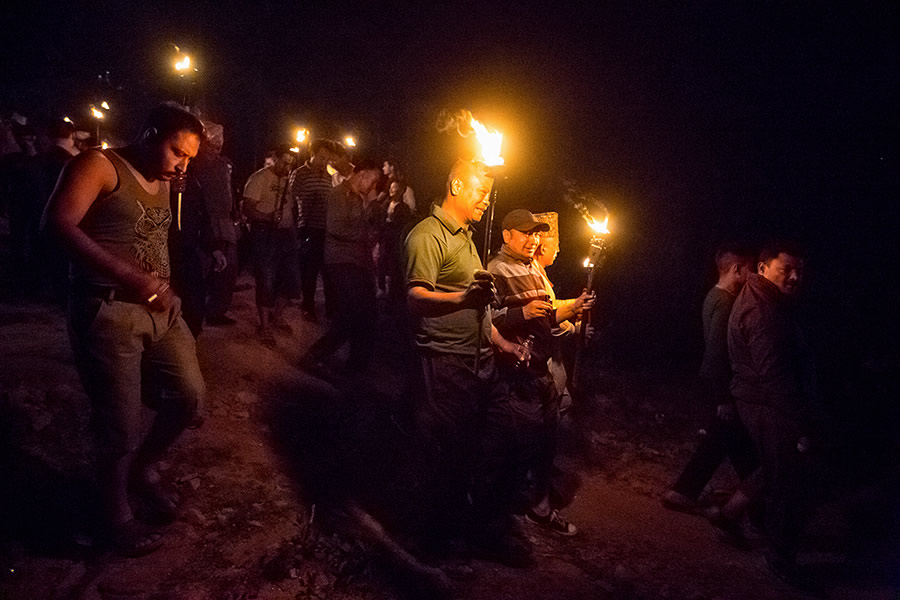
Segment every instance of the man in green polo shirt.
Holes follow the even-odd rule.
[[[516,438],[508,390],[496,371],[492,347],[525,358],[528,350],[502,338],[491,324],[490,311],[484,309],[494,297],[492,280],[474,277],[482,265],[472,239],[471,225],[479,221],[488,207],[492,181],[482,163],[459,160],[451,171],[443,203],[411,230],[405,241],[408,307],[416,321],[414,329],[424,371],[425,397],[416,416],[430,447],[436,451],[438,466],[435,473],[433,529],[434,541],[439,543],[463,530],[486,556],[508,564],[524,565],[530,562],[530,548],[524,539],[511,535],[509,514],[516,481],[515,450],[510,443]],[[475,372],[475,353],[480,347],[479,370]]]

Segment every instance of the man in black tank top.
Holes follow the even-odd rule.
[[[113,544],[122,555],[139,557],[162,546],[162,534],[136,519],[128,500],[129,488],[143,499],[150,515],[162,520],[173,520],[180,499],[177,493],[163,484],[157,465],[173,442],[194,417],[205,393],[193,339],[181,315],[180,302],[169,286],[168,228],[172,218],[169,202],[169,182],[183,172],[196,154],[203,135],[202,122],[179,106],[165,103],[151,112],[138,139],[123,149],[84,152],[67,164],[47,207],[44,222],[73,260],[68,320],[70,341],[81,381],[92,403],[92,424],[96,434],[98,480]],[[141,440],[141,406],[143,401],[157,412],[147,437]]]

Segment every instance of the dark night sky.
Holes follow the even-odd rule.
[[[381,3],[364,9],[341,3],[219,3],[37,3],[3,11],[7,32],[3,39],[2,108],[42,117],[65,112],[77,119],[96,95],[110,96],[122,108],[109,125],[119,136],[131,136],[147,106],[182,93],[169,73],[172,42],[194,54],[200,71],[190,97],[203,100],[208,116],[226,125],[226,149],[241,176],[251,171],[263,151],[301,122],[331,137],[351,128],[360,136],[363,152],[401,157],[420,200],[440,193],[447,168],[464,143],[434,129],[435,116],[443,108],[466,108],[505,133],[505,155],[510,166],[502,202],[561,211],[568,244],[560,258],[559,277],[565,288],[577,285],[571,266],[583,259],[581,226],[558,204],[560,175],[570,176],[601,196],[613,212],[618,247],[606,276],[610,312],[621,337],[641,338],[640,352],[667,357],[697,346],[699,302],[711,282],[710,255],[719,240],[736,236],[752,242],[780,234],[799,237],[811,248],[810,294],[821,320],[832,323],[828,343],[850,341],[866,350],[893,341],[897,329],[883,326],[898,304],[896,239],[898,232],[898,83],[900,77],[897,3],[848,3],[846,7],[778,2],[669,4],[634,2],[601,5],[591,9],[484,2],[435,7],[424,4]],[[116,90],[97,88],[96,74],[108,70]]]

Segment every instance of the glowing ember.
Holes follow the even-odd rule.
[[[302,128],[297,130],[295,138],[297,143],[305,143],[309,135],[309,130]]]
[[[357,145],[356,141],[355,140],[352,136],[348,136],[345,138],[345,142],[346,146],[351,147],[356,147]]]
[[[101,147],[102,149],[106,149],[110,147],[109,146],[108,142],[104,141],[102,142],[101,143]]]
[[[63,121],[71,124],[74,122],[67,116],[63,118]]]
[[[480,147],[480,155],[476,159],[483,162],[488,166],[497,166],[505,164],[501,153],[502,140],[503,134],[496,131],[490,131],[482,124],[473,117],[471,117],[470,124],[474,131]]]
[[[101,108],[102,108],[105,110],[110,110],[110,107],[107,101],[103,101],[101,104]]]
[[[105,115],[104,114],[103,112],[92,105],[90,108],[91,108],[91,112],[93,117],[99,120],[99,119],[103,119]]]

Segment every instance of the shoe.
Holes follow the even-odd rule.
[[[697,502],[685,495],[670,489],[662,495],[661,502],[664,507],[670,510],[691,514],[696,514],[698,506]]]
[[[271,319],[271,326],[275,329],[279,331],[288,335],[292,335],[293,331],[292,327],[282,318],[277,319]]]
[[[718,539],[722,542],[743,551],[747,551],[751,549],[751,545],[745,534],[739,521],[723,516],[719,507],[713,507],[707,511],[705,515],[708,520],[716,529]]]
[[[237,324],[237,320],[234,319],[225,315],[219,315],[215,316],[210,316],[206,318],[206,324],[212,326],[229,326]]]
[[[271,328],[259,328],[257,333],[259,340],[261,344],[268,348],[274,348],[277,346],[277,342],[273,332]]]
[[[526,513],[526,519],[532,523],[543,527],[557,534],[568,537],[574,536],[578,533],[578,529],[560,514],[558,510],[552,509],[546,516],[539,516],[530,508]]]

